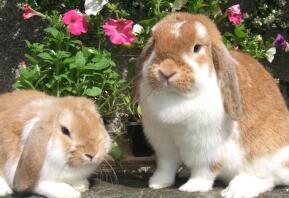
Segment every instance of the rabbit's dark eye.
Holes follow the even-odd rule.
[[[65,128],[67,127],[61,126],[61,130],[63,134],[69,137],[70,137],[70,133],[69,129]]]
[[[196,44],[194,47],[194,53],[195,53],[199,52],[202,46],[200,44]]]

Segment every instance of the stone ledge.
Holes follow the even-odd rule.
[[[98,175],[97,177],[92,178],[93,184],[90,190],[83,194],[83,198],[147,198],[178,198],[176,197],[185,198],[221,198],[220,193],[224,186],[223,184],[219,183],[216,184],[213,190],[206,193],[187,193],[178,191],[176,188],[185,182],[185,178],[177,178],[177,182],[175,187],[168,188],[159,190],[152,190],[147,187],[147,183],[149,175],[133,175],[129,173],[124,174],[118,174],[118,181],[112,175],[104,174],[102,176]],[[267,192],[258,197],[265,198],[280,198],[289,197],[289,192],[288,187],[280,187],[275,189],[271,192]],[[29,198],[40,198],[40,196],[30,195],[25,196],[22,195],[18,196],[8,196],[4,198],[28,197]]]

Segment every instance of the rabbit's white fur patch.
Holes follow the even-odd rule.
[[[172,27],[171,32],[173,34],[177,37],[180,37],[181,35],[181,31],[180,30],[183,24],[187,22],[186,21],[183,21],[175,23]]]
[[[95,165],[84,165],[80,167],[74,168],[69,167],[65,164],[67,164],[68,157],[67,155],[63,150],[60,140],[50,139],[47,148],[45,159],[42,169],[40,173],[40,177],[39,181],[44,180],[64,182],[72,185],[80,180],[87,178],[93,171],[95,167]]]
[[[200,22],[195,22],[195,26],[197,34],[199,37],[200,38],[205,38],[208,34],[208,32],[205,26]]]

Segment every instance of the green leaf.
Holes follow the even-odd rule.
[[[18,79],[12,86],[13,89],[19,89],[23,88],[23,85],[22,84]]]
[[[84,66],[86,62],[86,60],[82,52],[80,51],[78,52],[77,53],[75,57],[75,65],[80,68]]]
[[[222,35],[225,37],[234,37],[234,35],[230,32],[226,32]]]
[[[71,55],[71,53],[66,51],[57,51],[56,54],[57,57],[61,59],[64,58],[70,57]]]
[[[65,64],[70,63],[74,63],[75,61],[75,56],[70,57],[66,58],[63,60],[64,65]]]
[[[137,108],[137,112],[140,116],[142,113],[142,111],[140,105],[138,105]]]
[[[24,82],[28,85],[30,89],[35,89],[35,88],[31,82],[27,80],[24,79]]]
[[[73,69],[78,67],[75,63],[71,63],[70,65],[69,63],[69,69]]]
[[[50,33],[54,38],[58,38],[60,33],[56,28],[52,27],[49,27],[47,28],[43,31]]]
[[[55,59],[47,52],[43,52],[37,55],[38,56],[43,59],[46,60],[47,60],[51,61]]]
[[[94,63],[89,63],[85,68],[87,69],[100,70],[108,67],[114,64],[116,64],[110,59],[105,58],[107,57],[100,56],[98,57],[96,57],[92,59],[92,62]]]
[[[46,83],[45,86],[50,89],[51,89],[54,83],[52,82],[48,82],[50,83]]]
[[[110,154],[115,160],[119,161],[123,159],[124,155],[124,153],[119,146],[116,141],[113,141],[112,144]]]
[[[110,60],[110,65],[114,67],[116,66],[116,63],[114,61]]]
[[[145,19],[138,22],[139,24],[147,26],[154,24],[154,22],[155,22],[153,18],[149,19]]]
[[[128,104],[132,101],[131,100],[130,96],[126,96],[122,98],[124,99],[123,100]]]
[[[240,25],[241,26],[236,26],[234,30],[234,32],[237,37],[238,38],[242,38],[246,37],[247,34],[245,29],[244,26]]]
[[[20,71],[20,75],[24,77],[24,78],[28,80],[32,80],[36,78],[38,75],[38,69],[37,67],[33,68],[26,68],[22,67],[18,70]]]
[[[38,43],[33,43],[26,46],[33,52],[36,53],[43,52],[44,46],[44,44]]]
[[[100,88],[96,87],[91,87],[93,88],[86,89],[84,92],[85,95],[94,97],[100,95],[102,91]]]
[[[29,49],[31,45],[30,41],[26,40],[24,40],[26,44],[26,45]]]
[[[70,83],[72,83],[74,82],[70,79],[69,78],[67,75],[68,74],[63,74],[55,76],[54,75],[54,79],[58,81],[62,81],[60,80],[65,79]]]
[[[25,57],[33,64],[37,64],[38,62],[35,58],[28,54],[25,54]]]
[[[95,71],[100,70],[107,68],[109,65],[110,64],[101,64],[103,65],[96,63],[88,63],[84,68],[84,69],[91,70],[97,70]]]

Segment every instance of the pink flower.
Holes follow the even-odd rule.
[[[77,10],[70,10],[63,15],[62,20],[66,25],[68,25],[69,30],[71,34],[75,35],[79,35],[82,33],[86,33],[88,30],[88,24],[84,16]]]
[[[22,4],[22,7],[23,11],[24,11],[22,16],[24,20],[27,20],[32,17],[36,15],[38,16],[45,17],[44,15],[38,12],[33,9],[32,9],[30,5],[25,3],[26,4]]]
[[[241,12],[240,5],[241,4],[237,4],[235,5],[234,5],[230,7],[227,9],[227,13],[229,21],[233,23],[234,25],[238,25],[242,22],[243,18],[243,16]]]
[[[116,20],[112,19],[108,19],[108,21],[102,26],[105,33],[113,44],[122,45],[120,44],[129,45],[135,40],[136,37],[133,34],[133,29],[132,24],[133,26],[133,22],[132,20],[118,19]]]

